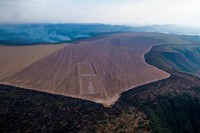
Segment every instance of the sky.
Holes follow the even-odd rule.
[[[164,24],[174,24],[184,26],[196,26],[200,27],[200,9],[199,11],[200,4],[200,0],[0,0],[0,23],[98,23],[113,24],[136,25],[141,25]]]

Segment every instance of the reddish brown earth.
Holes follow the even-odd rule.
[[[169,74],[146,63],[144,59],[144,54],[148,52],[155,43],[155,40],[140,38],[136,37],[136,34],[132,33],[125,33],[123,34],[119,34],[109,35],[105,37],[83,41],[75,45],[68,45],[52,53],[51,53],[18,71],[2,81],[4,84],[8,84],[46,92],[69,96],[90,100],[101,103],[105,105],[110,105],[118,99],[120,93],[129,89],[155,81],[169,77]],[[17,54],[23,54],[22,52]]]
[[[47,45],[21,46],[6,46],[0,45],[0,81],[2,81],[15,74],[27,66],[37,61],[62,48],[66,46],[67,45],[62,44],[60,45]]]

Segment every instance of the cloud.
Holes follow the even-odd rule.
[[[138,24],[142,25],[147,24],[176,24],[181,25],[200,26],[200,19],[198,18],[200,15],[200,10],[198,9],[200,6],[200,0],[175,0],[130,0],[97,0],[1,0],[0,3],[0,23],[37,23],[41,22],[50,23],[65,23],[69,22],[82,23],[101,23],[124,24]]]

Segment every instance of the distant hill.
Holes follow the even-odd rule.
[[[101,34],[116,32],[131,31],[131,28],[127,26],[103,25],[105,24],[19,24],[21,25],[14,24],[11,24],[7,25],[0,25],[0,44],[9,45],[24,45],[33,44],[50,43],[54,44],[55,43],[68,42],[81,39],[92,37]]]
[[[171,24],[166,24],[168,25],[151,25],[140,27],[135,27],[136,32],[137,31],[150,32],[154,32],[167,33],[171,34],[186,35],[200,35],[200,28],[188,27],[179,26]]]
[[[121,32],[153,32],[166,33],[182,35],[184,34],[187,35],[199,35],[200,33],[200,29],[194,28],[189,28],[181,27],[174,25],[154,25],[137,27],[135,26],[111,25],[101,24],[75,24],[71,23],[73,24],[1,24],[0,27],[0,44],[7,45],[23,45],[40,44],[44,43],[49,44],[53,44],[78,40],[86,38],[92,37],[103,34]],[[200,38],[199,36],[196,37]]]

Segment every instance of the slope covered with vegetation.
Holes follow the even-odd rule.
[[[146,115],[141,112],[133,107],[129,107],[125,105],[116,105],[111,108],[106,108],[99,104],[91,102],[84,100],[72,98],[61,96],[45,93],[17,88],[9,86],[0,85],[0,132],[68,132],[72,133],[79,132],[106,132],[104,133],[113,132],[141,132],[146,131],[150,132],[150,127]]]
[[[164,67],[163,66],[167,68],[176,70],[182,72],[183,72],[200,77],[200,44],[183,44],[179,45],[175,44],[169,44],[167,45],[162,45],[153,47],[151,51],[146,55],[147,60],[148,59],[150,58],[152,64],[160,67]]]
[[[165,82],[166,80],[157,82],[158,83],[163,83],[166,85],[162,86],[157,84],[156,86],[160,92],[160,95],[155,97],[158,99],[153,105],[151,102],[144,106],[144,110],[147,110],[148,114],[149,114],[152,127],[155,132],[167,132],[165,133],[171,132],[178,133],[189,132],[196,133],[200,132],[200,127],[199,129],[200,121],[200,114],[199,116],[200,110],[200,84],[199,73],[200,68],[199,65],[200,60],[199,55],[199,51],[200,45],[198,44],[198,40],[194,40],[194,38],[185,39],[191,42],[191,44],[178,44],[180,45],[175,44],[155,46],[152,48],[150,52],[145,55],[146,62],[170,73],[171,77],[167,81],[170,82]],[[154,93],[154,91],[151,91],[150,94]],[[183,74],[182,72],[186,73],[188,74]],[[193,75],[195,76],[188,76]]]
[[[59,132],[104,132],[108,133],[111,132],[140,132],[171,133],[186,133],[190,132],[195,133],[200,132],[200,79],[184,74],[173,71],[170,71],[172,75],[170,78],[133,89],[123,93],[117,103],[110,108],[106,108],[99,104],[83,100],[33,91],[14,87],[1,85],[0,88],[0,122],[1,132]]]

